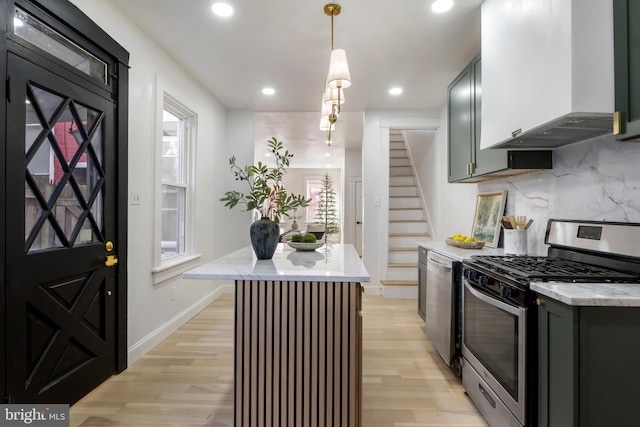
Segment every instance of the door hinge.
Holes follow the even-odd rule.
[[[10,81],[11,83],[11,77],[9,76],[7,76],[6,83],[6,96],[7,102],[11,102],[11,86]]]

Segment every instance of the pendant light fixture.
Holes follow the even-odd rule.
[[[344,104],[344,94],[343,89],[348,88],[351,84],[351,79],[345,49],[334,49],[334,17],[340,14],[341,10],[341,6],[337,4],[331,3],[324,6],[324,13],[331,17],[331,52],[329,68],[325,88],[323,92],[322,112],[320,125],[320,129],[327,133],[327,144],[331,146],[331,133],[335,128],[335,124],[340,113],[341,104]]]

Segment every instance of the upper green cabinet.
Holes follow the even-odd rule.
[[[615,75],[615,101],[614,132],[617,140],[633,140],[640,141],[640,24],[640,3],[636,0],[614,0],[613,4],[614,10],[614,53]]]
[[[474,107],[476,91],[473,85],[473,69],[469,64],[448,87],[448,136],[449,140],[448,151],[448,160],[449,182],[455,182],[471,176],[470,168],[475,158],[475,154],[472,148],[474,144]]]
[[[489,149],[481,150],[480,146],[481,134],[481,92],[482,78],[481,57],[479,53],[462,71],[448,87],[448,182],[478,182],[545,169],[550,169],[552,165],[552,151],[510,151],[502,149]]]

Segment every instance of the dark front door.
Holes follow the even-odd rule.
[[[116,371],[116,283],[118,243],[115,232],[116,203],[115,198],[116,177],[114,107],[112,102],[10,52],[7,61],[10,89],[7,98],[6,207],[6,387],[10,400],[16,402],[73,403]]]

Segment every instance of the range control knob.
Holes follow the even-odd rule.
[[[511,296],[511,288],[508,286],[501,284],[500,287],[500,293],[501,297],[506,298],[512,297]]]
[[[487,286],[489,283],[489,277],[482,275],[484,276],[480,276],[479,281],[480,285],[483,286]]]

